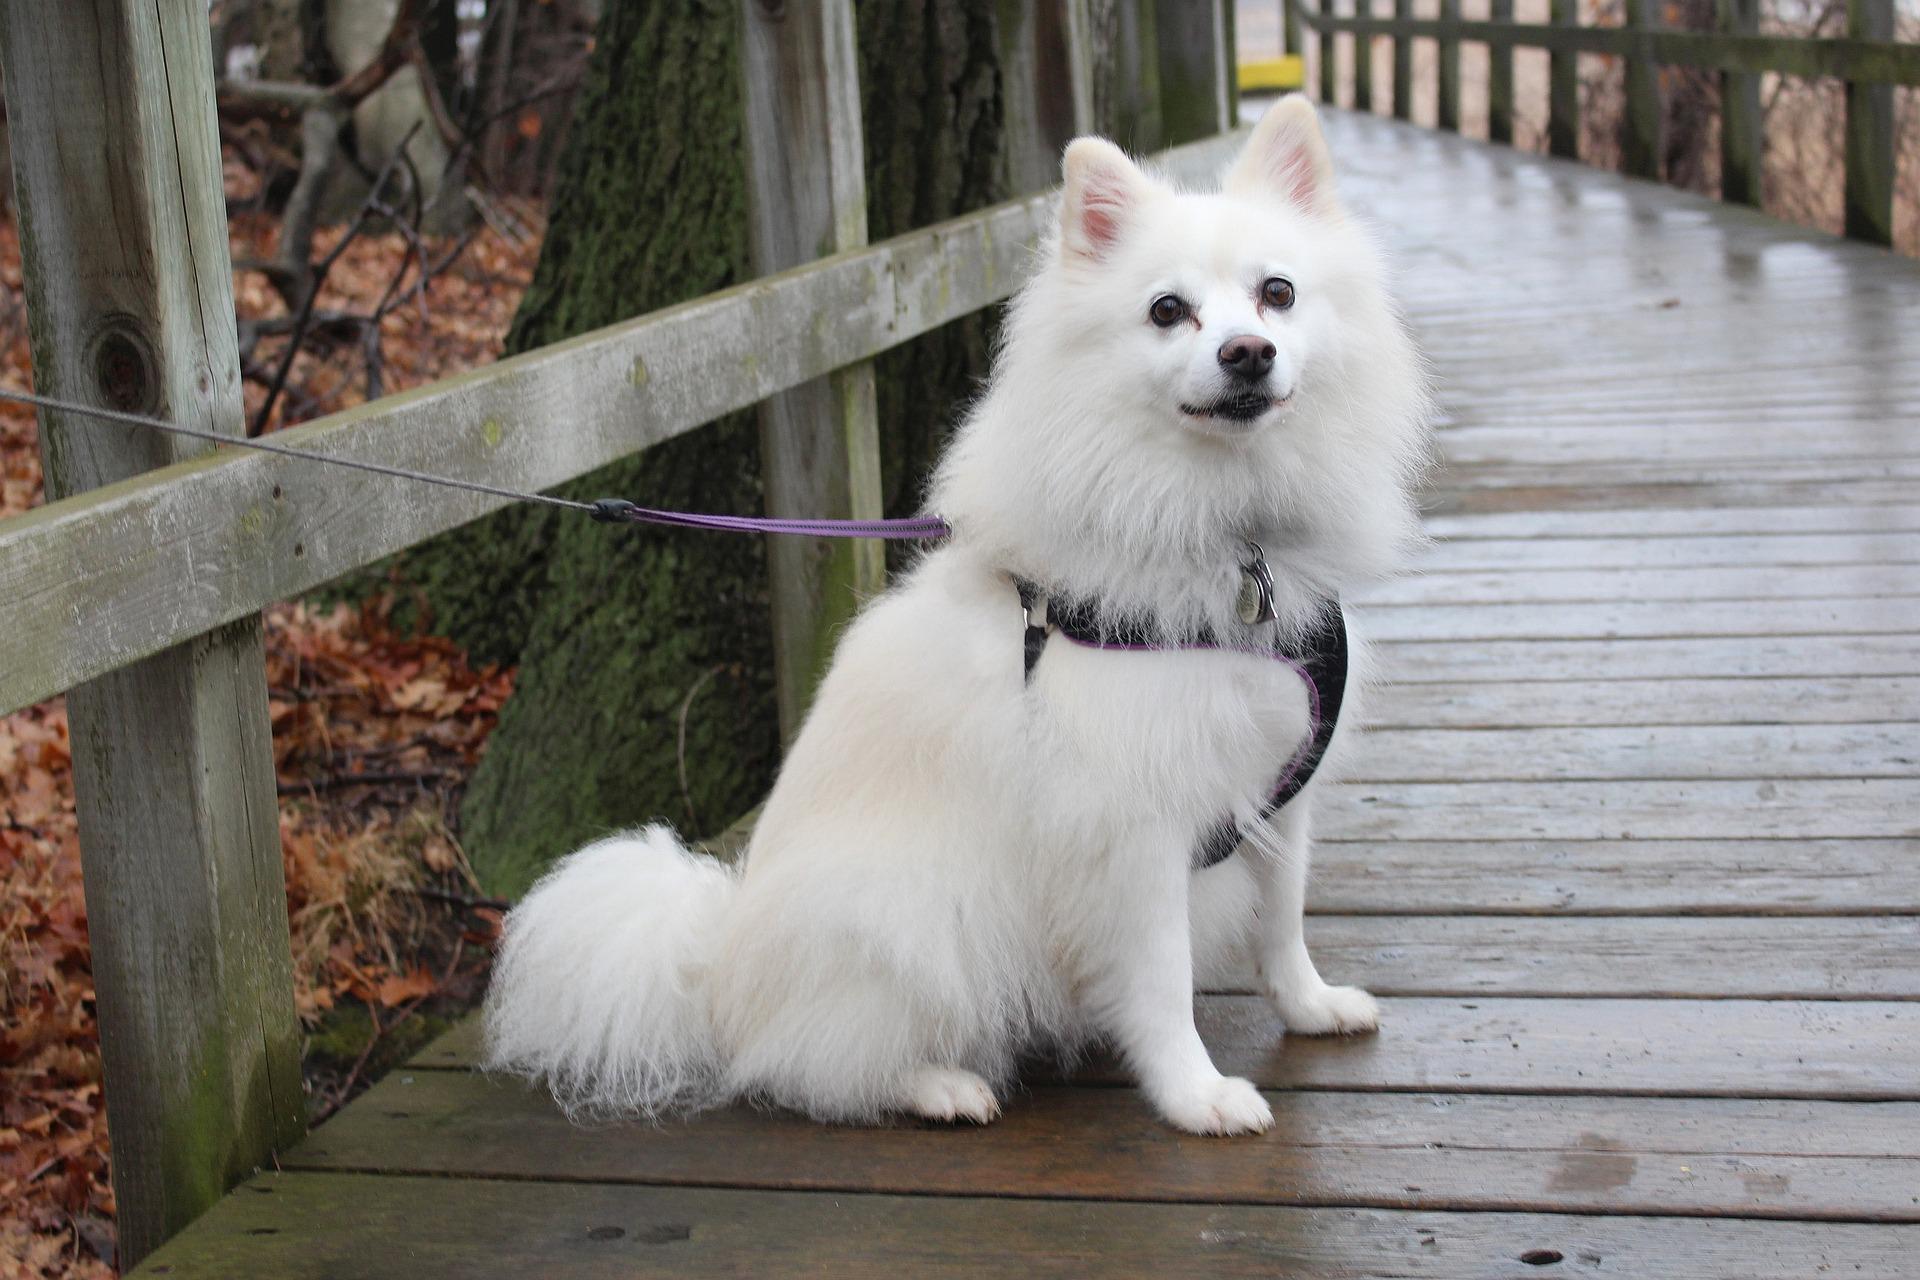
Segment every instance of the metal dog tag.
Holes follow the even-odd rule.
[[[1276,615],[1272,574],[1259,544],[1249,541],[1247,545],[1252,558],[1241,565],[1241,584],[1237,599],[1237,612],[1241,621],[1249,625],[1258,625],[1274,620]]]

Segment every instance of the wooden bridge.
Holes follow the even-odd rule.
[[[1388,677],[1356,775],[1328,795],[1308,933],[1323,972],[1384,996],[1381,1033],[1349,1040],[1286,1039],[1251,986],[1200,997],[1200,1024],[1219,1065],[1269,1089],[1277,1125],[1259,1139],[1203,1140],[1166,1130],[1107,1062],[1062,1081],[1038,1073],[991,1128],[837,1129],[743,1110],[668,1125],[571,1128],[540,1095],[475,1073],[476,1029],[463,1026],[298,1143],[274,1106],[277,1002],[270,894],[232,891],[184,922],[159,912],[126,868],[95,906],[96,953],[137,952],[100,975],[117,1150],[153,1243],[186,1175],[237,1159],[271,1161],[141,1264],[138,1276],[1046,1275],[1908,1277],[1920,1272],[1920,285],[1920,263],[1664,188],[1369,116],[1332,112],[1327,124],[1349,202],[1380,225],[1402,268],[1401,292],[1439,374],[1446,413],[1425,572],[1363,602]],[[301,464],[253,455],[183,462],[0,524],[0,705],[14,706],[140,663],[87,712],[106,728],[161,713],[257,783],[260,740],[231,736],[231,702],[249,706],[244,633],[250,611],[490,508],[471,494],[383,509],[377,476],[318,484]],[[1038,197],[814,265],[286,435],[304,447],[544,485],[844,366],[1005,295],[1043,211]],[[268,1029],[217,1040],[226,1064],[184,1059],[181,1009]],[[231,844],[221,810],[157,819],[133,799],[87,814],[95,823],[192,822]],[[105,740],[95,780],[152,781],[164,767]],[[703,337],[748,332],[768,358],[740,370]],[[152,953],[170,938],[222,940],[179,972]],[[1175,170],[1203,171],[1225,152],[1217,140],[1169,156]],[[146,956],[166,991],[112,990]],[[101,920],[148,922],[136,943],[101,937]],[[828,333],[795,321],[825,307],[847,318]]]

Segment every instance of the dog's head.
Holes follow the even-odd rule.
[[[1058,230],[1037,274],[1017,298],[1002,336],[994,381],[943,469],[938,500],[949,515],[992,525],[1001,541],[1031,549],[1045,571],[1075,578],[1102,576],[1092,554],[1132,566],[1214,564],[1243,538],[1266,536],[1304,566],[1320,547],[1341,550],[1313,575],[1319,591],[1388,568],[1417,532],[1407,488],[1423,460],[1429,405],[1427,376],[1386,289],[1384,264],[1370,237],[1341,205],[1327,147],[1311,104],[1289,97],[1268,110],[1215,193],[1185,193],[1146,171],[1105,139],[1078,139],[1066,150]]]
[[[1228,175],[1222,195],[1184,195],[1157,181],[1104,138],[1082,138],[1067,148],[1059,240],[1054,267],[1064,286],[1048,296],[1061,306],[1049,318],[1058,331],[1061,359],[1096,361],[1104,379],[1119,378],[1131,403],[1159,408],[1168,427],[1233,438],[1271,427],[1287,415],[1303,382],[1311,381],[1314,351],[1335,324],[1343,265],[1337,258],[1341,213],[1327,149],[1311,106],[1291,98],[1268,113]]]

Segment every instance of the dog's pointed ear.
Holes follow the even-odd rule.
[[[1339,207],[1330,155],[1312,103],[1300,95],[1286,95],[1265,113],[1227,176],[1224,190],[1237,196],[1278,198],[1310,213],[1337,217]]]
[[[1106,257],[1121,239],[1151,187],[1151,181],[1120,148],[1100,137],[1081,137],[1068,144],[1063,158],[1064,186],[1061,223],[1063,249],[1070,254],[1096,260]]]

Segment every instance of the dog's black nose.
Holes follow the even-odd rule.
[[[1271,369],[1276,355],[1276,348],[1271,342],[1253,335],[1241,335],[1229,339],[1218,351],[1219,363],[1230,373],[1237,377],[1251,381],[1265,377]]]

